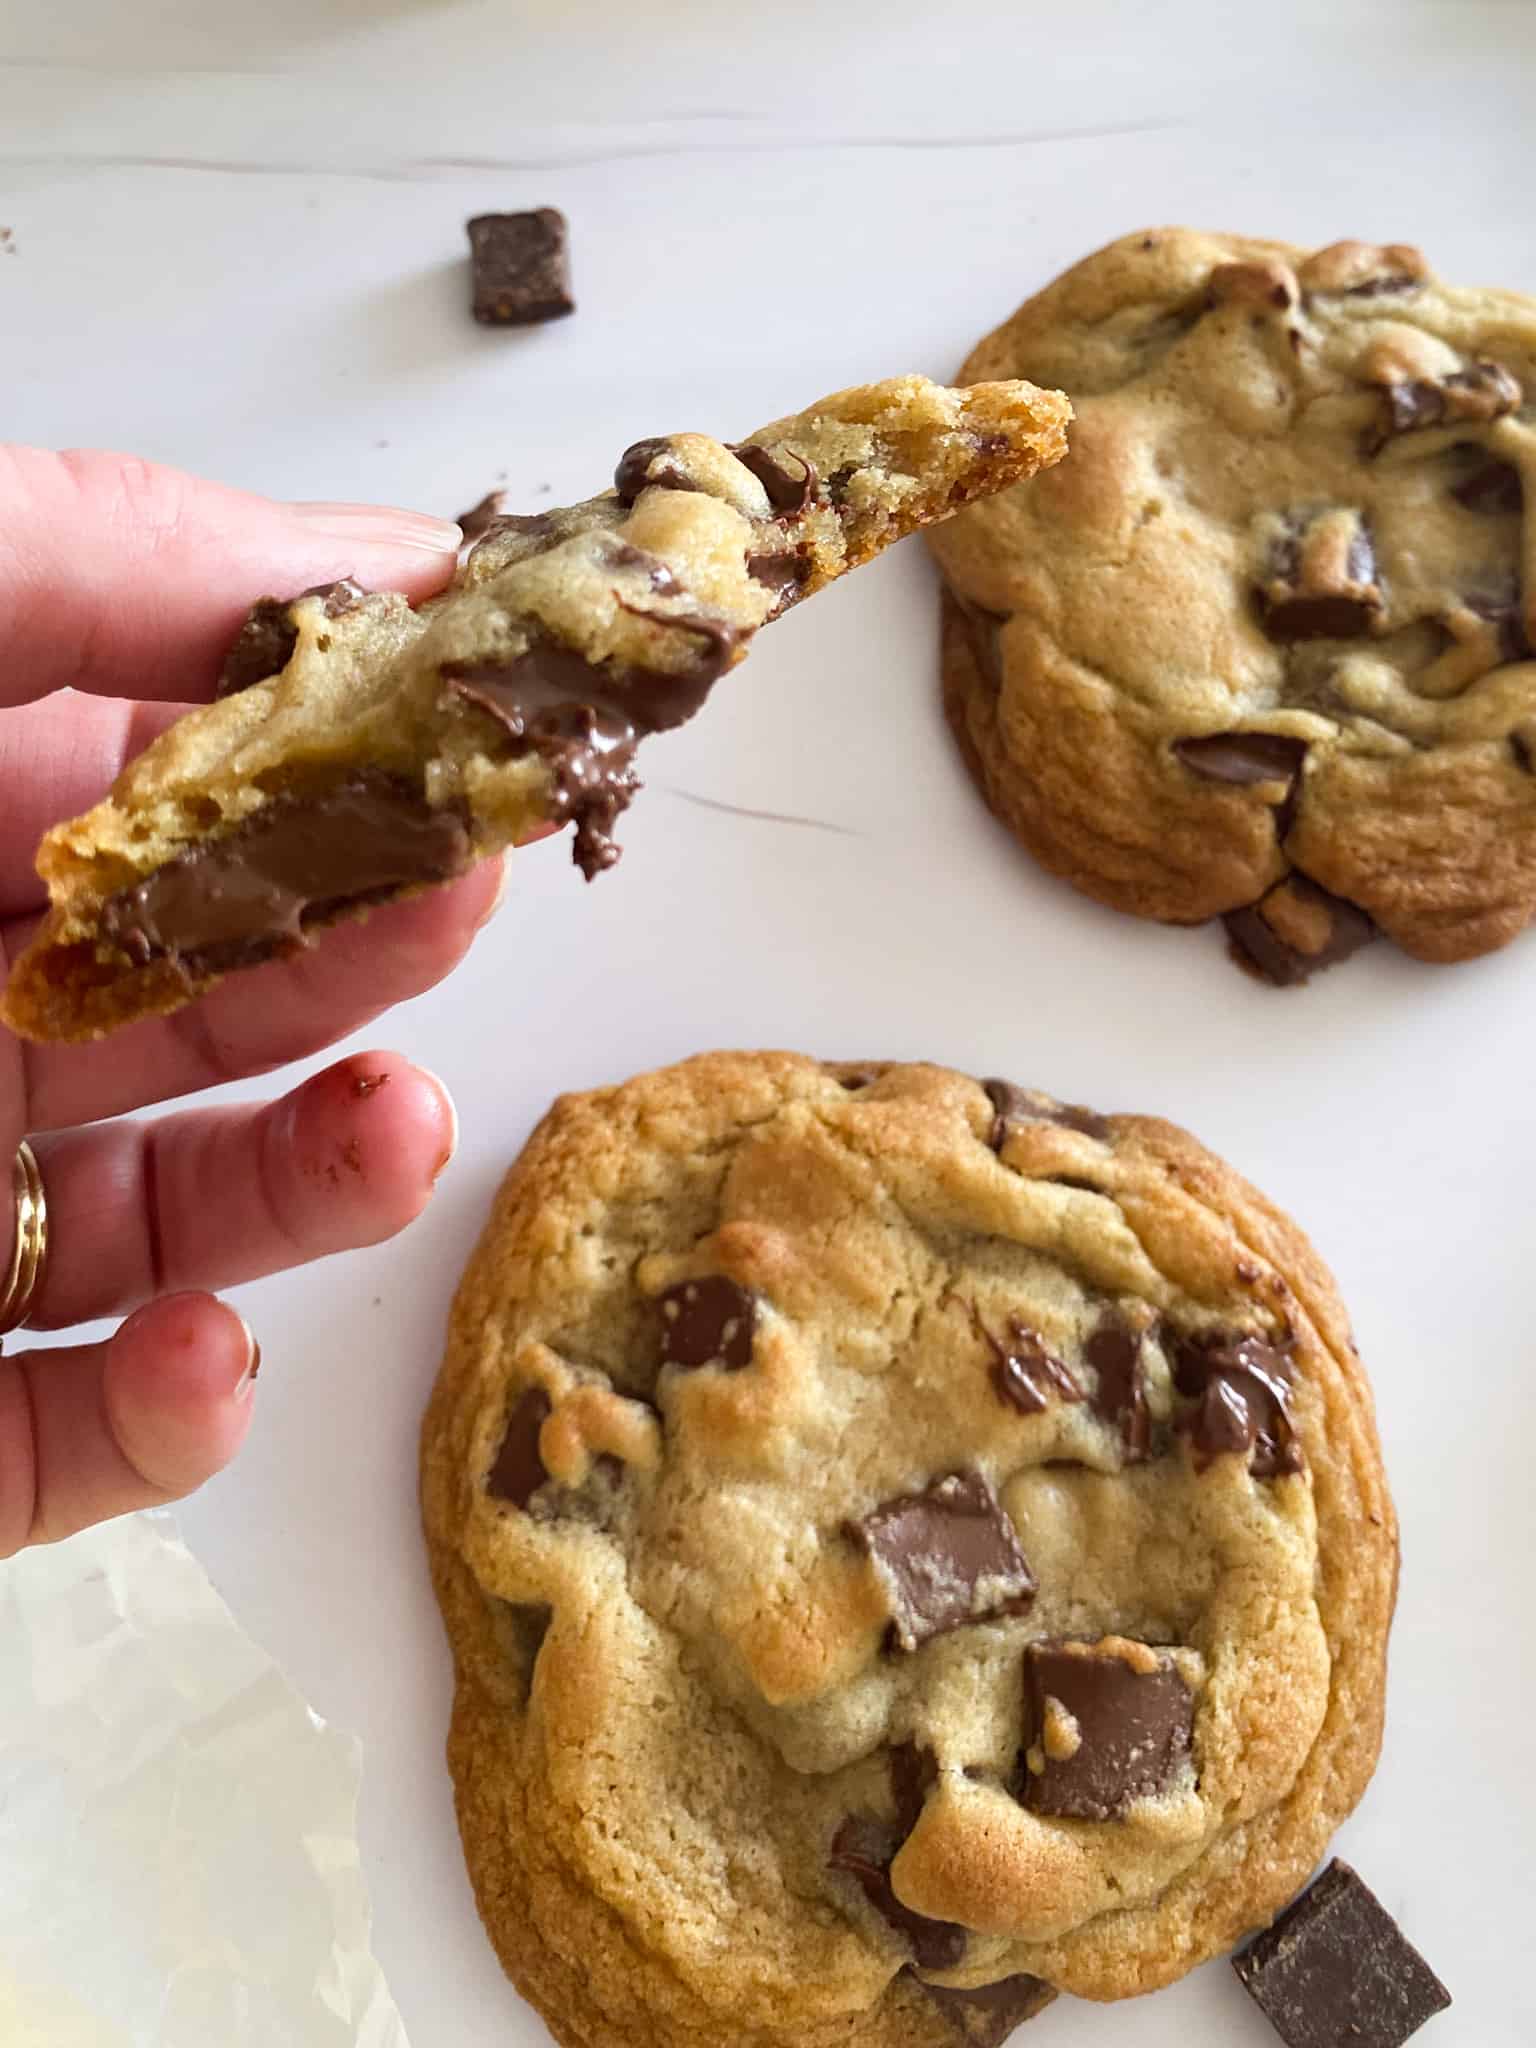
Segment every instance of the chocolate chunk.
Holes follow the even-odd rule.
[[[1057,1995],[1053,1987],[1036,1977],[1021,1973],[989,1985],[959,1990],[915,1979],[949,2025],[956,2041],[965,2048],[1001,2048],[1017,2028],[1044,2009]]]
[[[932,1638],[959,1627],[1024,1613],[1034,1599],[1035,1583],[1013,1527],[984,1476],[975,1472],[949,1476],[934,1483],[923,1493],[894,1498],[849,1527],[848,1534],[866,1550],[892,1610],[887,1646],[911,1652]]]
[[[1031,1812],[1101,1822],[1120,1818],[1135,1800],[1161,1795],[1175,1780],[1189,1755],[1193,1709],[1191,1690],[1169,1660],[1139,1645],[1120,1650],[1110,1644],[1051,1641],[1028,1646],[1024,1664],[1028,1749],[1018,1785],[1021,1801]],[[1053,1740],[1046,1701],[1054,1701],[1074,1725],[1071,1745]]]
[[[518,326],[542,323],[575,311],[570,282],[567,222],[558,210],[546,207],[531,211],[477,216],[466,222],[471,251],[474,318],[484,324]]]
[[[614,486],[619,502],[626,506],[633,505],[643,490],[650,487],[683,491],[698,491],[702,486],[687,474],[676,457],[672,441],[666,437],[648,437],[633,444],[625,450],[615,469]]]
[[[1464,601],[1467,609],[1493,628],[1499,662],[1517,662],[1530,659],[1534,651],[1528,634],[1524,607],[1518,586],[1511,581],[1499,589],[1468,595]]]
[[[872,1817],[857,1815],[844,1819],[835,1836],[829,1858],[830,1868],[854,1876],[872,1906],[906,1942],[918,1967],[931,1970],[955,1969],[963,1959],[967,1943],[965,1927],[930,1919],[911,1910],[896,1897],[888,1874],[905,1837],[897,1828]]]
[[[781,517],[802,513],[817,495],[817,474],[813,464],[792,451],[774,452],[755,444],[733,446],[734,457],[764,486],[771,508]]]
[[[1084,1358],[1098,1378],[1091,1405],[1102,1420],[1119,1430],[1128,1462],[1144,1461],[1150,1449],[1151,1420],[1147,1405],[1141,1334],[1110,1314],[1084,1340]]]
[[[1529,722],[1526,727],[1513,729],[1508,736],[1508,743],[1517,766],[1526,774],[1536,774],[1536,722]]]
[[[1245,1950],[1231,1957],[1235,1973],[1288,2048],[1400,2048],[1430,2019],[1452,2005],[1451,1995],[1352,1867],[1336,1858],[1306,1892]]]
[[[1107,1120],[1090,1109],[1060,1102],[1041,1092],[1021,1087],[1005,1079],[991,1078],[980,1083],[995,1109],[995,1116],[988,1141],[994,1151],[1000,1152],[1013,1127],[1042,1122],[1057,1125],[1100,1140],[1107,1140],[1111,1132]]]
[[[1261,621],[1268,636],[1281,645],[1320,639],[1353,639],[1371,633],[1385,609],[1371,531],[1359,509],[1335,506],[1305,515],[1292,515],[1280,540],[1273,547],[1265,578],[1255,594]]]
[[[214,694],[222,700],[281,673],[292,657],[298,638],[298,629],[291,616],[290,606],[299,600],[262,597],[252,606],[222,667]],[[322,599],[325,617],[336,618],[356,608],[368,593],[350,577],[304,590],[301,597]]]
[[[727,1370],[738,1370],[751,1364],[757,1313],[756,1297],[723,1274],[679,1283],[658,1297],[662,1322],[661,1355],[662,1364],[692,1369],[715,1363]]]
[[[1052,1395],[1068,1403],[1081,1401],[1085,1396],[1065,1364],[1050,1351],[1040,1334],[1012,1313],[1006,1320],[1006,1341],[1000,1340],[985,1326],[973,1302],[970,1313],[974,1327],[994,1356],[991,1378],[1000,1398],[1025,1414],[1041,1413],[1050,1405]]]
[[[1451,489],[1451,496],[1468,511],[1488,515],[1520,514],[1523,509],[1523,488],[1520,471],[1513,465],[1499,460],[1489,460]]]
[[[1304,984],[1313,974],[1347,959],[1376,937],[1376,926],[1364,910],[1325,890],[1298,871],[1292,871],[1255,903],[1227,913],[1223,920],[1236,962],[1277,987]]]
[[[939,1779],[937,1761],[931,1749],[909,1740],[893,1746],[888,1755],[888,1768],[898,1825],[903,1839],[911,1833],[921,1816],[928,1794]]]
[[[1185,764],[1204,779],[1242,787],[1281,781],[1289,783],[1299,774],[1307,752],[1307,741],[1268,733],[1235,731],[1192,737],[1174,742],[1174,751]]]
[[[542,1426],[551,1411],[551,1400],[543,1388],[527,1388],[510,1412],[503,1438],[486,1480],[486,1492],[523,1510],[549,1476],[540,1454],[539,1443]]]
[[[746,567],[751,577],[776,593],[776,602],[768,619],[775,620],[801,599],[812,574],[812,564],[808,558],[797,553],[756,552],[747,556]]]
[[[497,488],[488,492],[474,506],[458,514],[456,523],[460,526],[465,548],[471,546],[509,516],[510,493],[503,489]],[[540,519],[544,515],[531,515]]]
[[[1509,414],[1522,403],[1523,391],[1518,379],[1501,363],[1484,359],[1438,379],[1403,379],[1382,386],[1380,420],[1365,439],[1364,453],[1374,456],[1392,439],[1405,433],[1464,421],[1486,423]]]
[[[831,473],[827,481],[827,497],[832,506],[840,511],[845,507],[848,497],[848,487],[855,475],[859,473],[859,465],[849,464],[841,467]]]
[[[1174,1337],[1170,1344],[1176,1389],[1196,1404],[1179,1416],[1177,1427],[1190,1437],[1197,1466],[1203,1469],[1214,1457],[1227,1453],[1246,1454],[1250,1472],[1262,1479],[1301,1471],[1305,1464],[1292,1413],[1294,1363],[1287,1351],[1254,1333],[1227,1329]]]
[[[359,906],[386,900],[406,887],[443,881],[467,868],[472,848],[464,817],[457,808],[434,808],[411,783],[370,768],[313,794],[279,796],[226,834],[197,844],[107,900],[101,915],[101,932],[139,964],[169,957],[191,976],[248,965],[304,944],[309,929]]]

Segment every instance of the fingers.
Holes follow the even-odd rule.
[[[284,505],[121,455],[0,446],[0,616],[6,627],[5,661],[0,667],[0,704],[20,704],[66,686],[114,696],[195,701],[210,696],[219,666],[246,609],[260,594],[290,595],[308,586],[349,574],[367,587],[401,589],[418,598],[442,586],[452,572],[460,531],[453,524],[408,511],[345,505]]]
[[[183,1011],[128,1027],[100,1045],[36,1045],[0,1036],[0,1047],[17,1061],[16,1086],[26,1100],[15,1121],[31,1133],[80,1124],[266,1070],[312,1053],[362,1027],[384,1010],[435,985],[452,969],[496,907],[504,881],[504,862],[492,858],[453,884],[332,928],[312,950],[230,978]],[[2,934],[11,958],[28,934],[13,925]]]
[[[0,787],[6,799],[0,814],[0,919],[34,911],[44,905],[47,893],[34,868],[38,841],[56,823],[97,804],[127,761],[148,746],[187,707],[170,703],[145,703],[82,696],[25,705],[0,717]]]
[[[106,1342],[0,1358],[0,1559],[29,1542],[57,1541],[99,1520],[179,1497],[195,1489],[233,1457],[247,1429],[257,1353],[249,1331],[235,1311],[205,1295],[169,1296],[138,1311]]]
[[[453,1104],[438,1081],[393,1053],[351,1055],[273,1104],[191,1112],[148,1124],[116,1124],[63,1134],[37,1147],[48,1201],[51,1256],[31,1322],[40,1327],[60,1326],[120,1312],[160,1292],[230,1286],[395,1234],[423,1209],[457,1142]]]

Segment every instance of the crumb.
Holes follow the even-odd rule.
[[[348,1140],[341,1153],[342,1160],[350,1172],[361,1175],[363,1171],[361,1150],[357,1138]]]
[[[387,449],[390,445],[389,439],[377,439],[374,444],[375,448],[380,449]]]
[[[390,1077],[387,1072],[375,1074],[359,1074],[352,1076],[351,1091],[354,1096],[360,1099],[369,1097],[387,1084]]]
[[[7,227],[0,227],[0,253],[14,255],[18,253],[18,246],[15,240],[13,228]]]
[[[547,481],[536,486],[536,495],[547,495],[551,493],[552,489],[552,484]]]

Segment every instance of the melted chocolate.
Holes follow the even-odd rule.
[[[751,1364],[757,1315],[757,1302],[752,1294],[722,1274],[679,1283],[661,1295],[661,1364],[693,1369],[714,1363],[728,1370],[738,1370]]]
[[[1043,1413],[1054,1397],[1069,1403],[1081,1401],[1085,1395],[1064,1363],[1050,1351],[1039,1333],[1011,1314],[1006,1322],[1006,1343],[995,1336],[984,1324],[973,1303],[971,1310],[973,1325],[993,1355],[992,1382],[1001,1399],[1025,1414]]]
[[[885,1591],[892,1616],[887,1642],[891,1648],[911,1652],[936,1636],[963,1626],[1025,1613],[1035,1597],[1035,1583],[1014,1529],[987,1480],[977,1472],[940,1479],[922,1493],[894,1498],[849,1527],[848,1534],[865,1550]]]
[[[1254,1477],[1269,1478],[1302,1471],[1304,1460],[1292,1413],[1294,1363],[1287,1351],[1255,1334],[1236,1330],[1220,1330],[1172,1339],[1174,1381],[1179,1393],[1194,1403],[1178,1417],[1177,1428],[1189,1437],[1200,1470],[1222,1454],[1243,1454]]]
[[[791,450],[778,454],[755,444],[743,444],[732,448],[736,459],[763,485],[773,511],[782,518],[801,514],[816,497],[818,481],[814,465]],[[785,456],[800,467],[798,471],[787,467]]]
[[[1133,1802],[1163,1793],[1179,1774],[1189,1754],[1194,1702],[1188,1687],[1173,1665],[1159,1660],[1157,1668],[1144,1672],[1106,1646],[1056,1641],[1029,1645],[1024,1656],[1026,1711],[1034,1768],[1026,1761],[1019,1778],[1020,1801],[1032,1812],[1090,1821],[1106,1821],[1121,1818]],[[1047,1699],[1055,1699],[1076,1724],[1077,1746],[1069,1757],[1052,1757],[1043,1740]]]
[[[1484,515],[1518,515],[1522,512],[1524,495],[1520,472],[1514,465],[1500,460],[1489,460],[1451,489],[1451,496],[1467,510]]]
[[[248,965],[304,944],[308,929],[361,904],[383,901],[407,887],[444,881],[468,867],[472,851],[465,820],[459,809],[433,808],[409,781],[367,769],[312,795],[281,795],[229,832],[196,845],[108,900],[101,914],[101,932],[139,964],[169,957],[191,976]]]
[[[651,487],[685,491],[698,491],[703,487],[688,475],[676,458],[671,441],[666,437],[648,437],[631,445],[621,456],[614,473],[614,488],[620,503],[625,506],[632,506],[642,491]]]

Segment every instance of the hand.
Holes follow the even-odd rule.
[[[193,1490],[232,1458],[249,1424],[258,1353],[244,1321],[207,1292],[393,1235],[420,1212],[455,1145],[455,1111],[440,1083],[392,1053],[353,1055],[268,1105],[194,1111],[150,1122],[98,1124],[119,1112],[274,1068],[334,1041],[447,974],[496,905],[502,868],[492,861],[448,887],[333,930],[315,950],[240,976],[175,1016],[130,1027],[96,1048],[33,1046],[0,1032],[0,1258],[11,1250],[8,1167],[21,1136],[32,1133],[49,1204],[49,1264],[28,1320],[47,1328],[133,1311],[107,1342],[0,1357],[0,1555]],[[458,529],[418,514],[342,505],[283,506],[118,456],[0,448],[0,947],[14,960],[45,903],[32,858],[43,830],[95,803],[122,766],[193,701],[206,699],[245,609],[261,593],[286,594],[341,575],[425,597],[451,575]]]

